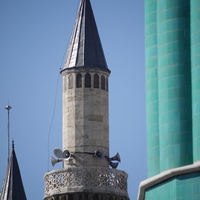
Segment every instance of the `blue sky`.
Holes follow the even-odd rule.
[[[53,149],[57,147],[61,148],[62,120],[61,81],[60,71],[75,21],[79,0],[44,0],[40,1],[12,0],[5,1],[1,0],[0,5],[0,117],[0,185],[2,185],[6,170],[7,162],[7,112],[4,107],[9,103],[12,107],[10,119],[10,128],[11,140],[14,139],[16,152],[26,193],[28,200],[43,199],[44,191],[43,175],[49,170],[60,168],[60,163],[53,168],[50,163],[50,156],[53,156]],[[144,6],[142,0],[120,0],[116,1],[110,0],[91,0],[92,5],[102,43],[108,66],[111,71],[109,82],[109,108],[110,140],[110,155],[114,155],[119,151],[122,161],[117,169],[125,171],[129,174],[128,183],[128,189],[131,200],[136,199],[139,183],[146,178],[146,144],[145,99],[145,72],[144,49]]]

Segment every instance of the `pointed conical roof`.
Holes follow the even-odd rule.
[[[15,152],[14,148],[14,144],[13,142],[11,155],[9,160],[6,173],[6,177],[5,177],[2,190],[0,196],[0,200],[26,200],[26,197],[22,181],[19,167]]]
[[[86,67],[98,69],[107,70],[109,71],[107,65],[104,54],[100,39],[97,28],[95,20],[90,2],[90,0],[81,0],[77,16],[76,21],[68,49],[66,60],[64,65],[63,70],[76,67]]]

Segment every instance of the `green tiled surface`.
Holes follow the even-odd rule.
[[[145,14],[145,32],[146,38],[145,42],[146,48],[146,100],[147,122],[147,135],[148,141],[147,139],[148,159],[148,176],[150,177],[159,173],[160,172],[159,165],[160,160],[159,159],[159,151],[160,153],[159,144],[159,134],[158,136],[159,131],[158,124],[159,126],[158,117],[158,90],[157,67],[157,10],[157,0],[145,0],[145,9],[146,7]]]
[[[194,161],[196,161],[200,159],[200,153],[199,155],[200,149],[200,1],[198,0],[192,0],[191,3],[191,61],[192,81],[192,109],[193,129],[193,155]]]
[[[145,194],[145,200],[199,200],[200,198],[200,172],[196,172],[198,173],[193,173],[179,176],[164,182],[153,187],[147,190]]]
[[[146,108],[147,124],[148,176],[151,177],[165,170],[190,164],[200,159],[200,0],[145,0],[145,18],[146,74]],[[167,200],[200,200],[200,172],[180,176],[169,180],[146,191],[145,199],[150,200],[158,199]]]
[[[196,103],[193,96],[193,104],[195,104],[195,110],[197,113],[193,118],[197,123],[196,128],[197,132],[195,141],[196,145],[195,150],[200,150],[200,131],[200,120],[200,89],[200,73],[198,77],[200,58],[200,32],[200,24],[196,28],[191,26],[191,30],[195,28],[193,42],[190,38],[190,1],[200,9],[199,3],[195,0],[145,0],[145,29],[146,61],[146,110],[147,122],[148,176],[150,177],[170,168],[178,167],[193,163],[192,128],[192,99],[191,94],[196,97]],[[191,43],[194,44],[194,50],[197,55],[192,62],[199,67],[194,69],[195,73],[192,74],[196,79],[191,84]],[[193,12],[195,24],[199,22],[200,11]],[[191,91],[191,85],[197,91]]]

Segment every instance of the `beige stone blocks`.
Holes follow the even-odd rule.
[[[109,132],[108,111],[108,79],[109,73],[104,71],[98,70],[67,70],[63,72],[63,141],[63,150],[69,150],[74,156],[72,162],[65,162],[65,165],[69,165],[73,164],[78,166],[82,165],[86,166],[88,165],[94,166],[92,165],[108,166],[108,163],[106,159],[103,159],[100,163],[97,158],[91,155],[97,150],[101,151],[104,155],[109,157]],[[85,87],[87,81],[91,81],[90,87]],[[107,81],[103,83],[106,87],[101,87],[102,85],[101,79]],[[94,76],[99,77],[98,84],[96,78],[94,83]],[[95,83],[100,88],[94,88]],[[84,78],[88,78],[88,73],[90,78],[91,79],[87,80]]]

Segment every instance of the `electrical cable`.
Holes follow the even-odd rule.
[[[53,123],[55,113],[57,98],[58,86],[60,74],[60,71],[57,79],[56,90],[54,102],[53,111],[52,119],[51,121],[49,130],[48,135],[48,142],[47,146],[48,146],[47,150],[48,152],[47,167],[48,170],[46,171],[49,171],[49,150],[50,138],[51,130]],[[60,66],[60,70],[61,70],[64,64],[64,58],[67,54],[68,45],[65,49],[62,59]],[[69,45],[70,39],[69,37],[68,43]]]
[[[55,114],[56,106],[57,98],[58,86],[60,74],[59,72],[56,85],[56,91],[55,96],[53,109],[53,113],[51,121],[49,130],[48,135],[48,146],[47,144],[48,148],[48,150],[47,148],[48,152],[47,167],[47,168],[49,172],[49,147],[50,137],[51,129],[52,127]]]

